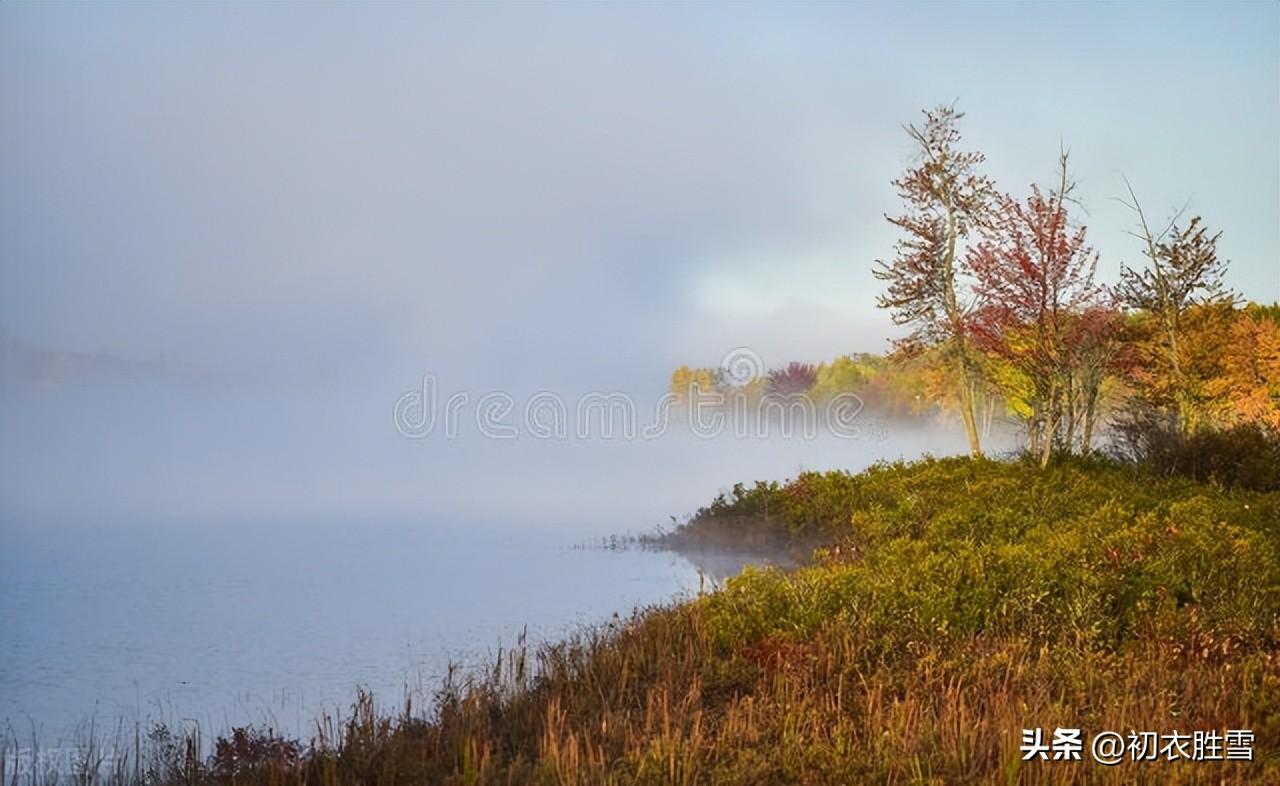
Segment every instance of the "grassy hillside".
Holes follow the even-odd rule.
[[[1076,461],[1041,471],[1017,464],[948,459],[878,467],[861,474],[806,474],[790,483],[741,488],[699,513],[682,537],[734,527],[768,531],[780,539],[820,538],[830,545],[812,566],[797,571],[749,570],[719,590],[688,603],[644,611],[633,618],[536,652],[513,652],[491,674],[449,684],[430,720],[380,719],[365,703],[346,729],[308,754],[244,736],[212,763],[170,762],[168,776],[256,783],[826,784],[831,783],[1278,783],[1280,770],[1280,494],[1228,490],[1187,480],[1159,479],[1110,463]],[[1085,761],[1020,761],[1021,729],[1060,726],[1096,731],[1254,730],[1254,762],[1131,762],[1108,768]]]

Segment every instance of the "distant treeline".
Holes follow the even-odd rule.
[[[793,362],[745,380],[734,380],[725,368],[679,366],[671,375],[670,392],[682,403],[698,392],[719,394],[727,400],[741,396],[753,401],[768,395],[802,395],[820,403],[842,393],[855,393],[871,404],[899,415],[919,415],[932,413],[940,407],[937,398],[930,394],[929,367],[926,363],[896,361],[887,356],[868,353],[854,353],[816,364]]]
[[[1106,324],[1106,344],[1077,343],[1074,363],[1063,379],[1064,437],[1091,450],[1099,424],[1132,417],[1140,409],[1168,407],[1180,395],[1185,419],[1193,430],[1234,428],[1245,424],[1280,430],[1280,305],[1243,304],[1221,301],[1190,306],[1182,317],[1181,363],[1176,371],[1161,350],[1164,342],[1159,319],[1149,312],[1116,310],[1089,316]],[[670,392],[682,403],[697,392],[718,394],[727,402],[742,396],[753,403],[767,395],[787,396],[802,395],[819,404],[845,392],[858,395],[873,412],[900,417],[959,416],[960,401],[955,392],[960,375],[942,348],[925,351],[878,354],[857,352],[820,363],[792,362],[744,381],[735,381],[724,368],[680,366],[671,375]],[[984,344],[973,356],[981,372],[973,392],[980,430],[1000,417],[1027,424],[1037,418],[1037,394],[1032,373],[1007,357],[1004,346]]]

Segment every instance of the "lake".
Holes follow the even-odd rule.
[[[880,460],[962,450],[960,429],[886,421],[869,439],[704,439],[677,432],[652,441],[405,440],[393,432],[381,452],[351,452],[320,444],[302,450],[284,438],[244,444],[201,442],[200,464],[147,431],[145,418],[128,440],[147,445],[147,461],[102,447],[124,440],[85,441],[79,464],[47,468],[50,475],[22,480],[24,461],[12,450],[10,497],[0,508],[0,720],[22,741],[69,742],[92,720],[100,733],[134,721],[197,724],[207,734],[254,722],[305,738],[318,714],[347,708],[358,687],[369,688],[385,709],[400,706],[407,690],[429,701],[451,662],[469,668],[484,664],[526,632],[530,643],[557,639],[579,627],[698,591],[699,569],[674,553],[589,547],[615,534],[646,532],[700,506],[735,482],[792,477],[802,469],[861,468]],[[70,501],[67,513],[25,514],[16,505],[18,483],[37,494]],[[120,467],[119,487],[139,503],[84,488],[80,481],[99,467]],[[736,572],[742,560],[730,557],[713,565],[698,557],[713,576]],[[96,496],[116,504],[90,514],[85,499]],[[30,431],[18,415],[33,413],[14,409],[0,418]],[[30,421],[71,430],[61,419]]]
[[[588,547],[566,536],[473,529],[444,530],[420,524],[335,522],[266,526],[73,527],[5,528],[0,558],[0,714],[20,739],[69,740],[91,718],[101,730],[121,720],[196,721],[207,732],[258,722],[302,736],[319,712],[345,708],[361,685],[388,706],[401,703],[407,689],[429,698],[451,661],[467,667],[489,662],[500,647],[510,647],[526,629],[530,642],[558,638],[579,626],[606,621],[611,615],[698,591],[698,569],[678,555],[641,550]]]

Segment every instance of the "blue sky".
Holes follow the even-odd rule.
[[[959,102],[967,144],[984,151],[999,186],[1016,194],[1051,175],[1060,143],[1069,147],[1104,279],[1140,257],[1121,197],[1127,175],[1150,213],[1163,217],[1184,203],[1222,233],[1231,286],[1255,301],[1280,299],[1280,8],[1275,3],[1171,4],[953,4],[797,6],[793,5],[0,5],[0,327],[6,335],[2,507],[22,511],[114,504],[140,510],[156,498],[146,482],[162,469],[177,498],[202,510],[270,489],[277,509],[370,466],[399,466],[401,455],[373,437],[397,394],[429,371],[457,387],[658,390],[675,364],[712,364],[731,346],[752,345],[770,363],[882,348],[896,330],[874,305],[873,261],[891,254],[894,196],[889,184],[911,155],[900,126],[937,102]],[[404,495],[391,469],[351,486],[344,505]],[[247,478],[237,458],[258,439],[269,457]],[[324,411],[322,432],[287,415]],[[83,492],[59,492],[69,472],[82,479]],[[297,451],[329,458],[299,471]],[[31,385],[31,367],[57,370]]]

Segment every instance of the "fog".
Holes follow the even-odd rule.
[[[458,411],[456,430],[447,434],[442,407],[432,432],[412,439],[399,433],[393,414],[396,399],[372,394],[364,399],[321,391],[234,390],[166,380],[150,384],[96,379],[91,396],[69,384],[8,395],[6,438],[10,445],[39,445],[25,456],[12,456],[7,483],[25,482],[9,500],[48,502],[11,519],[10,524],[56,525],[60,523],[178,525],[276,522],[282,526],[333,521],[418,521],[429,527],[517,528],[596,535],[646,532],[689,513],[734,482],[785,478],[807,469],[860,468],[880,459],[912,458],[928,450],[943,455],[964,450],[959,424],[900,422],[865,411],[846,434],[797,421],[785,433],[777,422],[758,425],[753,410],[746,434],[736,434],[737,422],[728,416],[718,433],[692,430],[687,410],[671,409],[662,416],[660,395],[635,399],[634,436],[627,436],[621,410],[578,418],[577,405],[593,395],[565,396],[568,434],[547,437],[525,415],[528,398],[516,396],[514,410],[484,426],[478,420],[480,390]]]
[[[1116,202],[1126,174],[1155,215],[1190,202],[1222,235],[1233,288],[1258,301],[1279,297],[1277,102],[1277,28],[1276,5],[1071,7],[915,7],[336,6],[56,6],[0,5],[0,513],[6,525],[193,526],[193,522],[422,521],[434,527],[543,528],[584,535],[647,529],[690,511],[733,482],[962,448],[957,427],[882,423],[857,439],[700,439],[677,427],[658,439],[493,439],[474,432],[406,439],[392,419],[397,400],[432,374],[443,394],[505,392],[521,407],[535,394],[626,393],[649,419],[676,365],[713,365],[733,347],[750,347],[769,365],[884,349],[897,330],[874,305],[873,261],[892,254],[893,179],[910,155],[900,127],[928,105],[957,100],[966,112],[966,143],[988,152],[990,173],[1011,191],[1050,173],[1061,143],[1070,146],[1104,279],[1138,256],[1128,211]]]

